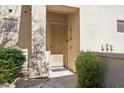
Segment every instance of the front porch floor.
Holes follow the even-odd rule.
[[[47,82],[43,88],[76,88],[77,86],[77,82],[75,74],[70,71],[69,70],[64,68],[65,67],[59,66],[52,66],[50,70],[50,73],[49,78],[50,78],[49,82]],[[41,84],[34,86],[34,88],[41,88]]]

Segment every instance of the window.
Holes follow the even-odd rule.
[[[124,20],[117,20],[117,32],[124,32]]]
[[[15,19],[4,18],[4,26],[3,27],[5,28],[2,28],[6,31],[13,32],[17,31],[17,20]]]

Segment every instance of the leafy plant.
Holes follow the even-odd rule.
[[[21,72],[22,66],[25,60],[25,56],[24,56],[22,51],[17,49],[7,48],[0,48],[0,83],[11,83],[14,79],[20,75],[21,75]]]
[[[88,51],[86,52],[81,51],[76,60],[76,64],[75,62],[76,68],[76,72],[79,86],[81,87],[90,88],[96,87],[100,87],[101,73],[102,72],[101,68],[101,64],[100,59],[95,55],[97,54]]]
[[[116,88],[124,88],[124,82],[121,83],[116,85]]]

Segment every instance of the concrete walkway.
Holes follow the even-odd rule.
[[[76,88],[77,86],[76,76],[73,74],[75,73],[73,73],[61,66],[53,66],[50,71],[50,75],[49,78],[50,78],[49,82],[47,82],[43,88]],[[33,87],[36,88],[41,88],[41,85],[43,86],[43,84],[40,84],[36,86]]]
[[[75,74],[71,72],[63,67],[63,55],[61,54],[54,54],[56,55],[51,55],[51,59],[50,66],[51,66],[49,78],[50,78],[49,83],[48,81],[45,85],[42,83],[36,86],[33,87],[39,88],[43,87],[44,88],[76,88],[77,87],[77,83]]]

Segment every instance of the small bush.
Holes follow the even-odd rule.
[[[85,52],[81,51],[76,60],[76,64],[75,62],[76,67],[76,71],[78,82],[80,87],[91,88],[96,87],[100,87],[101,73],[101,63],[99,59],[96,55],[95,53],[89,52]]]
[[[0,48],[0,83],[11,83],[14,79],[20,75],[21,75],[21,72],[22,66],[25,60],[25,56],[23,54],[21,50],[8,48]]]
[[[121,83],[116,85],[116,88],[124,88],[124,83],[123,82]]]

